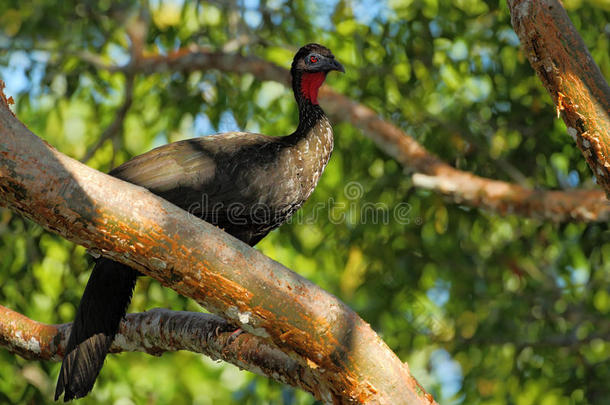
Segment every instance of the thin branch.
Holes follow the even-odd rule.
[[[80,161],[84,163],[88,162],[103,145],[108,140],[117,137],[122,133],[125,119],[133,101],[133,91],[135,75],[129,73],[125,75],[124,101],[116,113],[113,121],[103,132],[92,147],[87,151],[85,155]]]
[[[479,153],[490,155],[490,148],[486,146],[482,143],[475,139],[475,137],[468,133],[462,132],[459,126],[453,123],[448,122],[428,113],[418,119],[419,122],[412,122],[413,125],[420,125],[424,122],[435,124],[454,134],[458,133],[461,138],[479,151]],[[514,182],[526,188],[531,187],[531,181],[519,169],[502,157],[496,157],[493,162],[496,165]],[[524,136],[523,129],[520,130]]]
[[[385,152],[394,158],[406,168],[422,175],[414,178],[416,185],[442,193],[455,202],[503,214],[517,214],[522,216],[555,221],[606,221],[610,219],[610,205],[601,190],[570,190],[558,191],[536,190],[519,185],[485,178],[453,168],[429,152],[413,138],[394,125],[378,116],[373,110],[332,90],[327,86],[323,86],[320,93],[322,105],[335,121],[347,121],[359,128]],[[183,49],[165,56],[161,55],[143,56],[136,65],[121,67],[96,64],[98,67],[114,71],[130,71],[145,74],[163,73],[174,71],[191,71],[213,69],[241,74],[251,73],[260,80],[276,81],[287,85],[290,81],[288,70],[256,57],[248,57],[194,47],[189,49]]]
[[[158,356],[165,352],[183,350],[204,354],[215,360],[222,360],[257,374],[277,379],[286,384],[311,392],[318,379],[311,371],[306,360],[294,353],[288,355],[276,346],[264,339],[248,333],[234,335],[235,327],[222,318],[211,314],[177,311],[158,308],[144,312],[128,314],[122,323],[110,351],[114,353],[139,351]],[[72,324],[47,325],[36,321],[0,305],[0,346],[26,359],[60,361],[64,355]]]
[[[610,199],[610,88],[559,0],[508,0],[512,24],[519,38],[530,63],[555,103],[557,115],[561,115],[567,127],[567,132],[575,141],[601,186]]]
[[[94,156],[96,152],[107,140],[116,138],[122,133],[125,119],[133,101],[133,95],[135,78],[135,74],[131,72],[126,72],[125,77],[124,99],[123,103],[116,113],[113,121],[104,131],[93,146],[89,149],[85,155],[80,161],[86,163]],[[131,18],[126,30],[130,44],[130,52],[131,58],[129,64],[135,64],[143,52],[146,33],[148,32],[148,19],[143,15],[146,11],[142,10],[140,16]],[[97,66],[102,62],[94,55],[83,53],[81,56],[88,59]]]
[[[193,216],[145,189],[108,176],[62,154],[34,135],[12,114],[4,98],[0,96],[0,202],[65,238],[135,268],[181,294],[194,299],[206,308],[255,335],[269,340],[287,353],[295,353],[307,360],[307,365],[317,382],[310,390],[315,397],[329,403],[362,403],[423,404],[433,402],[412,376],[407,368],[363,320],[340,300],[300,276],[217,228]]]
[[[464,204],[502,214],[517,214],[522,216],[554,221],[576,220],[583,221],[605,221],[610,219],[610,204],[599,190],[567,190],[561,191],[535,190],[511,183],[481,177],[455,168],[447,164],[429,152],[413,138],[409,136],[397,127],[379,117],[373,110],[327,88],[323,88],[321,93],[329,100],[323,106],[337,116],[349,117],[350,122],[374,140],[379,147],[406,167],[428,177],[434,177],[442,181],[419,183],[420,187],[432,189],[445,195],[457,203]]]

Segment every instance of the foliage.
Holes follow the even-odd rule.
[[[481,0],[297,1],[192,2],[153,0],[148,3],[99,1],[4,0],[0,5],[0,75],[7,83],[7,93],[16,99],[15,113],[29,128],[65,154],[82,159],[111,122],[123,102],[126,77],[97,68],[85,60],[82,53],[97,55],[110,64],[127,64],[130,44],[125,31],[139,12],[150,22],[145,51],[164,54],[191,44],[255,55],[287,67],[295,48],[311,40],[327,45],[346,67],[347,75],[329,75],[328,84],[403,128],[434,153],[459,168],[484,176],[548,188],[594,187],[592,175],[554,111],[552,103],[521,52],[504,1]],[[335,123],[336,151],[313,197],[290,223],[273,233],[258,245],[260,250],[340,297],[370,323],[441,404],[603,404],[610,396],[610,236],[607,224],[547,223],[514,216],[503,217],[446,202],[439,195],[415,189],[402,167],[379,151],[372,142],[347,123]],[[281,135],[293,131],[297,115],[290,90],[275,83],[255,81],[253,77],[210,70],[187,74],[176,72],[135,77],[134,99],[120,134],[102,145],[87,164],[105,171],[133,156],[167,142],[234,129]],[[309,404],[314,400],[308,395],[190,353],[165,354],[160,358],[135,353],[109,357],[93,392],[83,403],[170,403]],[[0,303],[39,321],[55,323],[72,321],[91,266],[84,251],[3,208],[0,221]],[[60,363],[27,361],[0,351],[0,403],[50,403]],[[610,75],[610,12],[606,1],[566,1],[571,17],[607,79]],[[140,279],[130,312],[159,306],[175,309],[201,310],[195,304],[148,279]]]

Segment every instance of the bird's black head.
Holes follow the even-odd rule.
[[[345,72],[343,67],[335,58],[331,51],[327,48],[321,45],[315,43],[311,43],[300,48],[294,58],[291,69],[293,75],[296,73],[309,73],[324,72],[326,73],[332,70],[336,70],[341,72]]]
[[[314,42],[301,47],[294,58],[291,69],[293,84],[293,88],[298,102],[301,99],[307,100],[313,104],[318,104],[317,100],[318,90],[324,81],[327,73],[333,70],[345,72],[344,68],[335,58],[331,51],[327,48]]]

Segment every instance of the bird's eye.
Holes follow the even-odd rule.
[[[310,55],[310,61],[311,63],[315,63],[319,60],[318,59],[317,57],[312,55],[311,57]]]

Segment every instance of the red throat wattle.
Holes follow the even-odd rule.
[[[301,91],[304,97],[309,100],[312,104],[317,105],[318,103],[317,99],[318,91],[320,87],[324,81],[326,76],[325,72],[317,72],[315,73],[303,73],[301,80]]]

